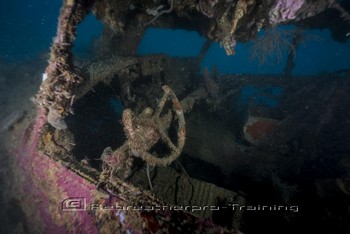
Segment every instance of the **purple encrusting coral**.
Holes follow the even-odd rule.
[[[182,227],[192,228],[192,230],[210,230],[215,233],[225,230],[208,220],[197,219],[189,214],[181,212],[154,211],[148,212],[142,212],[130,210],[123,211],[117,210],[113,212],[110,210],[98,209],[90,214],[87,210],[77,211],[66,211],[62,210],[62,202],[69,198],[85,198],[87,204],[93,204],[97,202],[101,205],[110,206],[116,204],[119,206],[125,207],[129,205],[124,200],[117,197],[111,197],[107,198],[106,195],[96,190],[95,186],[64,166],[48,157],[38,152],[37,147],[39,139],[39,133],[47,120],[44,111],[40,110],[32,128],[25,133],[22,142],[14,159],[14,173],[16,180],[15,182],[21,206],[25,214],[27,226],[29,227],[28,233],[48,233],[52,234],[71,233],[106,233],[124,232],[143,233],[143,230],[154,230],[154,232],[170,229],[174,229],[172,223],[182,223],[176,229],[178,232]]]
[[[46,120],[43,110],[40,110],[29,139],[24,139],[23,144],[19,149],[16,156],[17,165],[15,166],[17,171],[16,175],[19,180],[19,190],[21,198],[21,204],[26,214],[28,223],[31,229],[30,232],[35,233],[98,233],[98,230],[94,222],[94,218],[85,211],[62,211],[62,203],[66,198],[79,197],[85,198],[87,203],[92,203],[96,190],[94,185],[88,182],[73,172],[47,157],[37,152],[37,147],[39,136],[39,132]]]
[[[269,17],[270,23],[274,24],[286,21],[295,19],[300,8],[301,8],[305,1],[303,0],[277,0],[275,6],[271,9],[269,13]]]

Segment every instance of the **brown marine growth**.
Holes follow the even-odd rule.
[[[164,95],[160,100],[155,111],[148,107],[144,109],[144,111],[135,117],[133,113],[130,109],[124,110],[122,120],[124,127],[124,131],[127,137],[127,141],[119,148],[112,153],[109,147],[104,152],[102,156],[103,166],[103,171],[110,171],[111,175],[121,170],[125,170],[124,177],[128,177],[132,163],[132,155],[142,158],[145,161],[151,166],[167,166],[172,162],[177,159],[180,154],[185,143],[186,132],[184,114],[179,101],[172,90],[167,86],[163,86]],[[170,155],[161,158],[156,156],[149,152],[151,149],[160,139],[170,150]],[[167,134],[167,131],[173,118],[178,121],[177,136],[177,144],[175,145]],[[174,117],[170,111],[161,116],[165,105],[169,97],[172,102],[172,110],[175,112]]]

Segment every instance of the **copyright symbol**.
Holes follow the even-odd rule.
[[[72,198],[68,198],[62,201],[62,210],[65,211],[82,211],[86,210],[86,199],[82,197],[74,197]]]

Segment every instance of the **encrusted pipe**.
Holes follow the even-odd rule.
[[[72,49],[78,24],[82,21],[89,11],[95,0],[64,0],[60,13],[56,36],[51,47],[50,60],[43,76],[44,78],[40,87],[40,90],[36,98],[36,101],[38,105],[45,108],[47,112],[54,112],[56,118],[50,118],[51,125],[55,127],[59,125],[62,126],[64,116],[65,116],[72,112],[72,100],[74,97],[74,92],[79,85],[84,79],[82,73],[73,63],[73,58]],[[60,124],[56,124],[57,120]]]

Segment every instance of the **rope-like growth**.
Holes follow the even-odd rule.
[[[145,24],[145,26],[149,25],[156,21],[160,16],[164,14],[168,14],[172,12],[173,11],[174,1],[175,0],[170,0],[171,4],[170,2],[170,8],[165,10],[160,11],[156,16]]]

